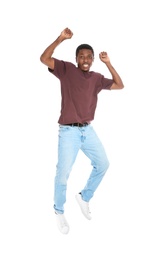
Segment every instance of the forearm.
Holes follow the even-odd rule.
[[[114,82],[113,86],[114,85],[112,88],[120,89],[124,88],[124,86],[121,78],[110,62],[111,61],[105,63],[111,74]]]
[[[63,40],[63,37],[62,39],[61,34],[55,41],[46,48],[40,57],[40,59],[43,63],[47,60],[52,57],[53,54],[55,49]]]

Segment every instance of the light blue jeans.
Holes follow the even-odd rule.
[[[64,213],[64,205],[66,201],[67,180],[68,180],[71,171],[77,155],[80,148],[86,156],[91,160],[92,170],[85,186],[81,191],[82,199],[87,202],[93,197],[94,193],[99,185],[109,166],[109,162],[103,146],[92,126],[93,125],[89,125],[82,127],[71,126],[65,125],[59,125],[58,150],[58,162],[56,168],[56,172],[54,188],[54,207],[55,211],[61,214]]]

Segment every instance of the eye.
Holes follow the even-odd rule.
[[[90,59],[93,59],[93,56],[92,55],[88,55],[89,60]]]

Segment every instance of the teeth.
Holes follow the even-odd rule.
[[[84,67],[88,67],[88,64],[83,64]]]

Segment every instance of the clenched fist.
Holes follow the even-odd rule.
[[[69,28],[65,28],[61,33],[61,38],[62,36],[63,40],[72,38],[73,34],[71,30]]]
[[[108,62],[110,62],[110,60],[108,56],[107,52],[104,52],[104,51],[100,53],[99,56],[100,60],[105,63]]]

